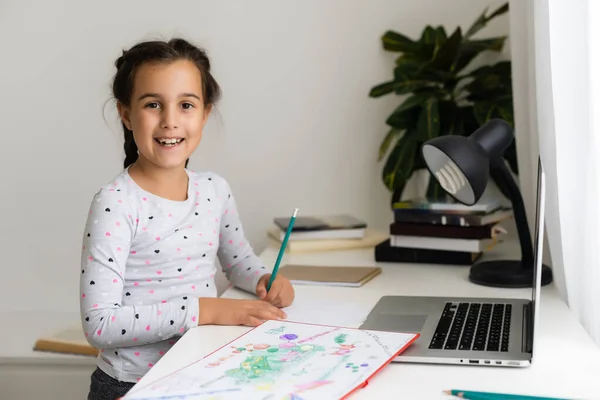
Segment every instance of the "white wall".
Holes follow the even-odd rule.
[[[214,170],[226,177],[232,185],[250,241],[259,252],[265,244],[265,230],[275,216],[287,215],[296,206],[305,214],[350,212],[385,230],[390,221],[389,195],[381,182],[381,166],[376,163],[377,148],[386,131],[384,122],[399,100],[392,97],[374,100],[367,97],[370,87],[390,77],[394,56],[381,51],[379,36],[389,28],[417,37],[426,24],[468,27],[488,3],[494,10],[502,1],[458,0],[423,0],[419,1],[375,0],[350,2],[343,0],[266,1],[104,1],[100,2],[4,0],[0,5],[0,33],[3,63],[0,72],[0,113],[4,140],[0,150],[3,275],[0,281],[0,310],[77,310],[81,235],[91,195],[121,170],[123,156],[121,137],[108,91],[114,63],[121,50],[142,39],[183,35],[207,48],[224,96],[189,167]],[[493,22],[481,35],[508,34],[507,15]]]

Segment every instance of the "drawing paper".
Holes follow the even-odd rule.
[[[270,320],[251,330],[220,349],[200,360],[172,374],[144,387],[132,389],[123,399],[127,400],[142,399],[215,399],[264,399],[281,400],[342,399],[361,386],[381,368],[386,365],[417,338],[419,334],[372,331],[302,323]]]

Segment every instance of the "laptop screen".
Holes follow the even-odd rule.
[[[544,172],[540,157],[538,157],[537,193],[536,198],[535,232],[534,251],[534,279],[532,287],[532,296],[533,316],[532,320],[533,340],[535,343],[535,322],[538,317],[539,307],[539,303],[537,300],[540,295],[541,286],[542,266],[544,235],[545,201],[545,172]]]

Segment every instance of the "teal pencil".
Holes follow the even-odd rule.
[[[267,286],[267,293],[270,289],[272,284],[276,277],[281,260],[285,251],[286,246],[294,224],[298,212],[298,208],[295,208],[289,223],[281,246],[279,252],[274,268],[271,274],[270,279]]]
[[[483,392],[460,390],[450,390],[445,392],[445,393],[461,398],[471,400],[539,400],[569,400],[565,398],[543,397],[524,395],[508,394],[488,392]]]

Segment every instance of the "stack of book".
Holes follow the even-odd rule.
[[[394,222],[389,226],[390,239],[378,244],[375,249],[376,261],[428,263],[470,265],[479,259],[483,253],[496,245],[501,239],[505,231],[499,223],[513,216],[512,209],[504,206],[499,202],[483,202],[470,206],[452,202],[437,202],[424,199],[414,199],[393,204]]]
[[[338,215],[310,216],[297,216],[286,247],[286,252],[291,253],[353,249],[374,247],[389,235],[369,229],[365,221],[348,214]],[[277,217],[273,219],[273,226],[267,230],[269,240],[272,245],[279,248],[283,241],[290,219],[289,217]]]

